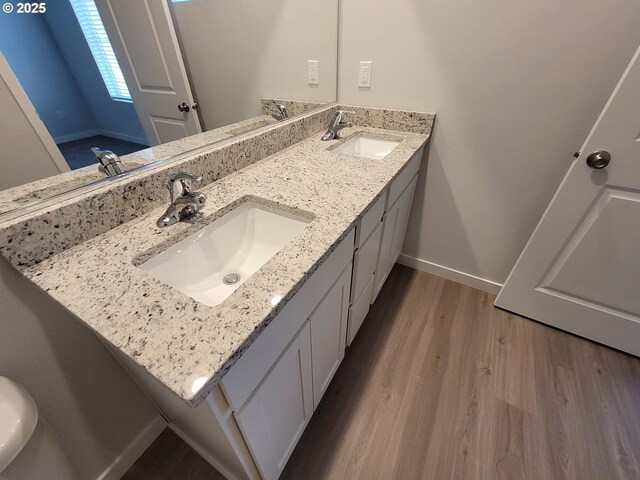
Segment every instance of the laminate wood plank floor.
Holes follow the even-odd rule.
[[[627,355],[493,307],[493,295],[402,266],[396,265],[285,468],[282,479],[339,480],[363,479],[484,480],[640,480],[640,359]],[[191,456],[169,462],[165,470],[161,465],[172,448],[190,448],[174,439],[175,445],[140,459],[151,464],[156,476],[144,476],[134,467],[124,478],[128,480],[165,479],[219,479],[217,472],[199,467],[204,460]],[[181,476],[167,476],[166,471],[183,472]]]
[[[402,266],[396,265],[289,461],[281,479],[342,480],[346,479],[513,480],[589,480],[640,479],[640,359],[636,358],[493,307],[493,295]]]

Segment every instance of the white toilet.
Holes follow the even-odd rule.
[[[38,415],[36,404],[26,390],[8,378],[0,376],[0,480],[75,480],[77,476],[68,459],[57,442],[55,436],[42,417]]]

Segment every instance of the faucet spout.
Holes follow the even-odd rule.
[[[277,109],[278,113],[276,113],[272,114],[272,117],[278,121],[282,121],[289,118],[291,116],[287,108],[284,104],[275,104],[275,108]]]
[[[98,147],[93,147],[91,150],[99,161],[101,165],[98,167],[99,171],[105,174],[109,177],[112,177],[124,173],[124,168],[120,159],[115,153],[109,150],[102,150]]]
[[[190,181],[201,181],[202,177],[193,175],[185,172],[177,172],[171,175],[166,186],[170,192],[171,202],[168,208],[162,216],[158,219],[156,223],[158,227],[163,228],[194,217],[204,207],[206,200],[206,195],[200,192],[194,192],[190,190]]]
[[[332,118],[331,122],[326,133],[322,136],[322,140],[325,141],[333,140],[339,138],[339,132],[345,128],[351,127],[354,125],[350,122],[343,122],[342,120],[345,114],[350,114],[354,113],[353,111],[337,110],[334,114]]]

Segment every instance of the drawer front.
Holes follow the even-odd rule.
[[[392,183],[389,191],[388,200],[386,207],[386,212],[394,204],[400,195],[405,189],[406,187],[418,172],[421,164],[424,146],[414,154],[400,174]]]
[[[349,309],[348,327],[347,338],[347,346],[351,345],[354,338],[363,323],[366,316],[369,310],[374,284],[374,277],[371,276],[362,293],[362,294],[354,304]]]
[[[230,405],[235,411],[239,410],[256,387],[273,365],[276,360],[344,270],[353,257],[354,231],[352,230],[347,236],[316,271],[311,276],[304,285],[264,330],[249,348],[237,361],[223,379],[220,384]]]
[[[382,229],[382,222],[380,220],[372,233],[359,250],[354,254],[354,270],[351,293],[351,299],[352,303],[359,298],[375,270],[377,257],[379,248]]]
[[[381,220],[384,213],[388,191],[385,192],[374,204],[361,219],[356,230],[356,248],[360,248],[361,246],[371,234]]]

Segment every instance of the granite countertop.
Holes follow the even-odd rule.
[[[199,404],[261,332],[338,244],[402,169],[413,154],[428,141],[430,135],[359,127],[353,127],[342,131],[343,139],[362,131],[378,137],[397,140],[401,142],[386,158],[379,160],[349,157],[326,150],[337,142],[320,142],[321,132],[303,141],[197,190],[204,192],[209,197],[201,216],[190,223],[180,223],[164,229],[157,228],[155,223],[166,207],[160,208],[28,268],[23,273],[102,337],[132,359],[181,398],[193,405]],[[141,259],[166,248],[205,226],[228,211],[231,205],[246,196],[314,214],[315,220],[222,303],[213,307],[202,304],[153,278],[135,266]],[[283,299],[274,306],[271,299],[279,296]]]
[[[167,160],[177,155],[228,139],[264,126],[276,124],[278,122],[269,115],[260,115],[221,127],[152,147],[146,148],[120,157],[125,166],[125,170],[129,170],[162,160]],[[79,169],[73,170],[25,184],[0,191],[0,214],[8,212],[37,201],[100,181],[105,181],[109,178],[98,170],[98,164],[96,159],[96,163]]]

